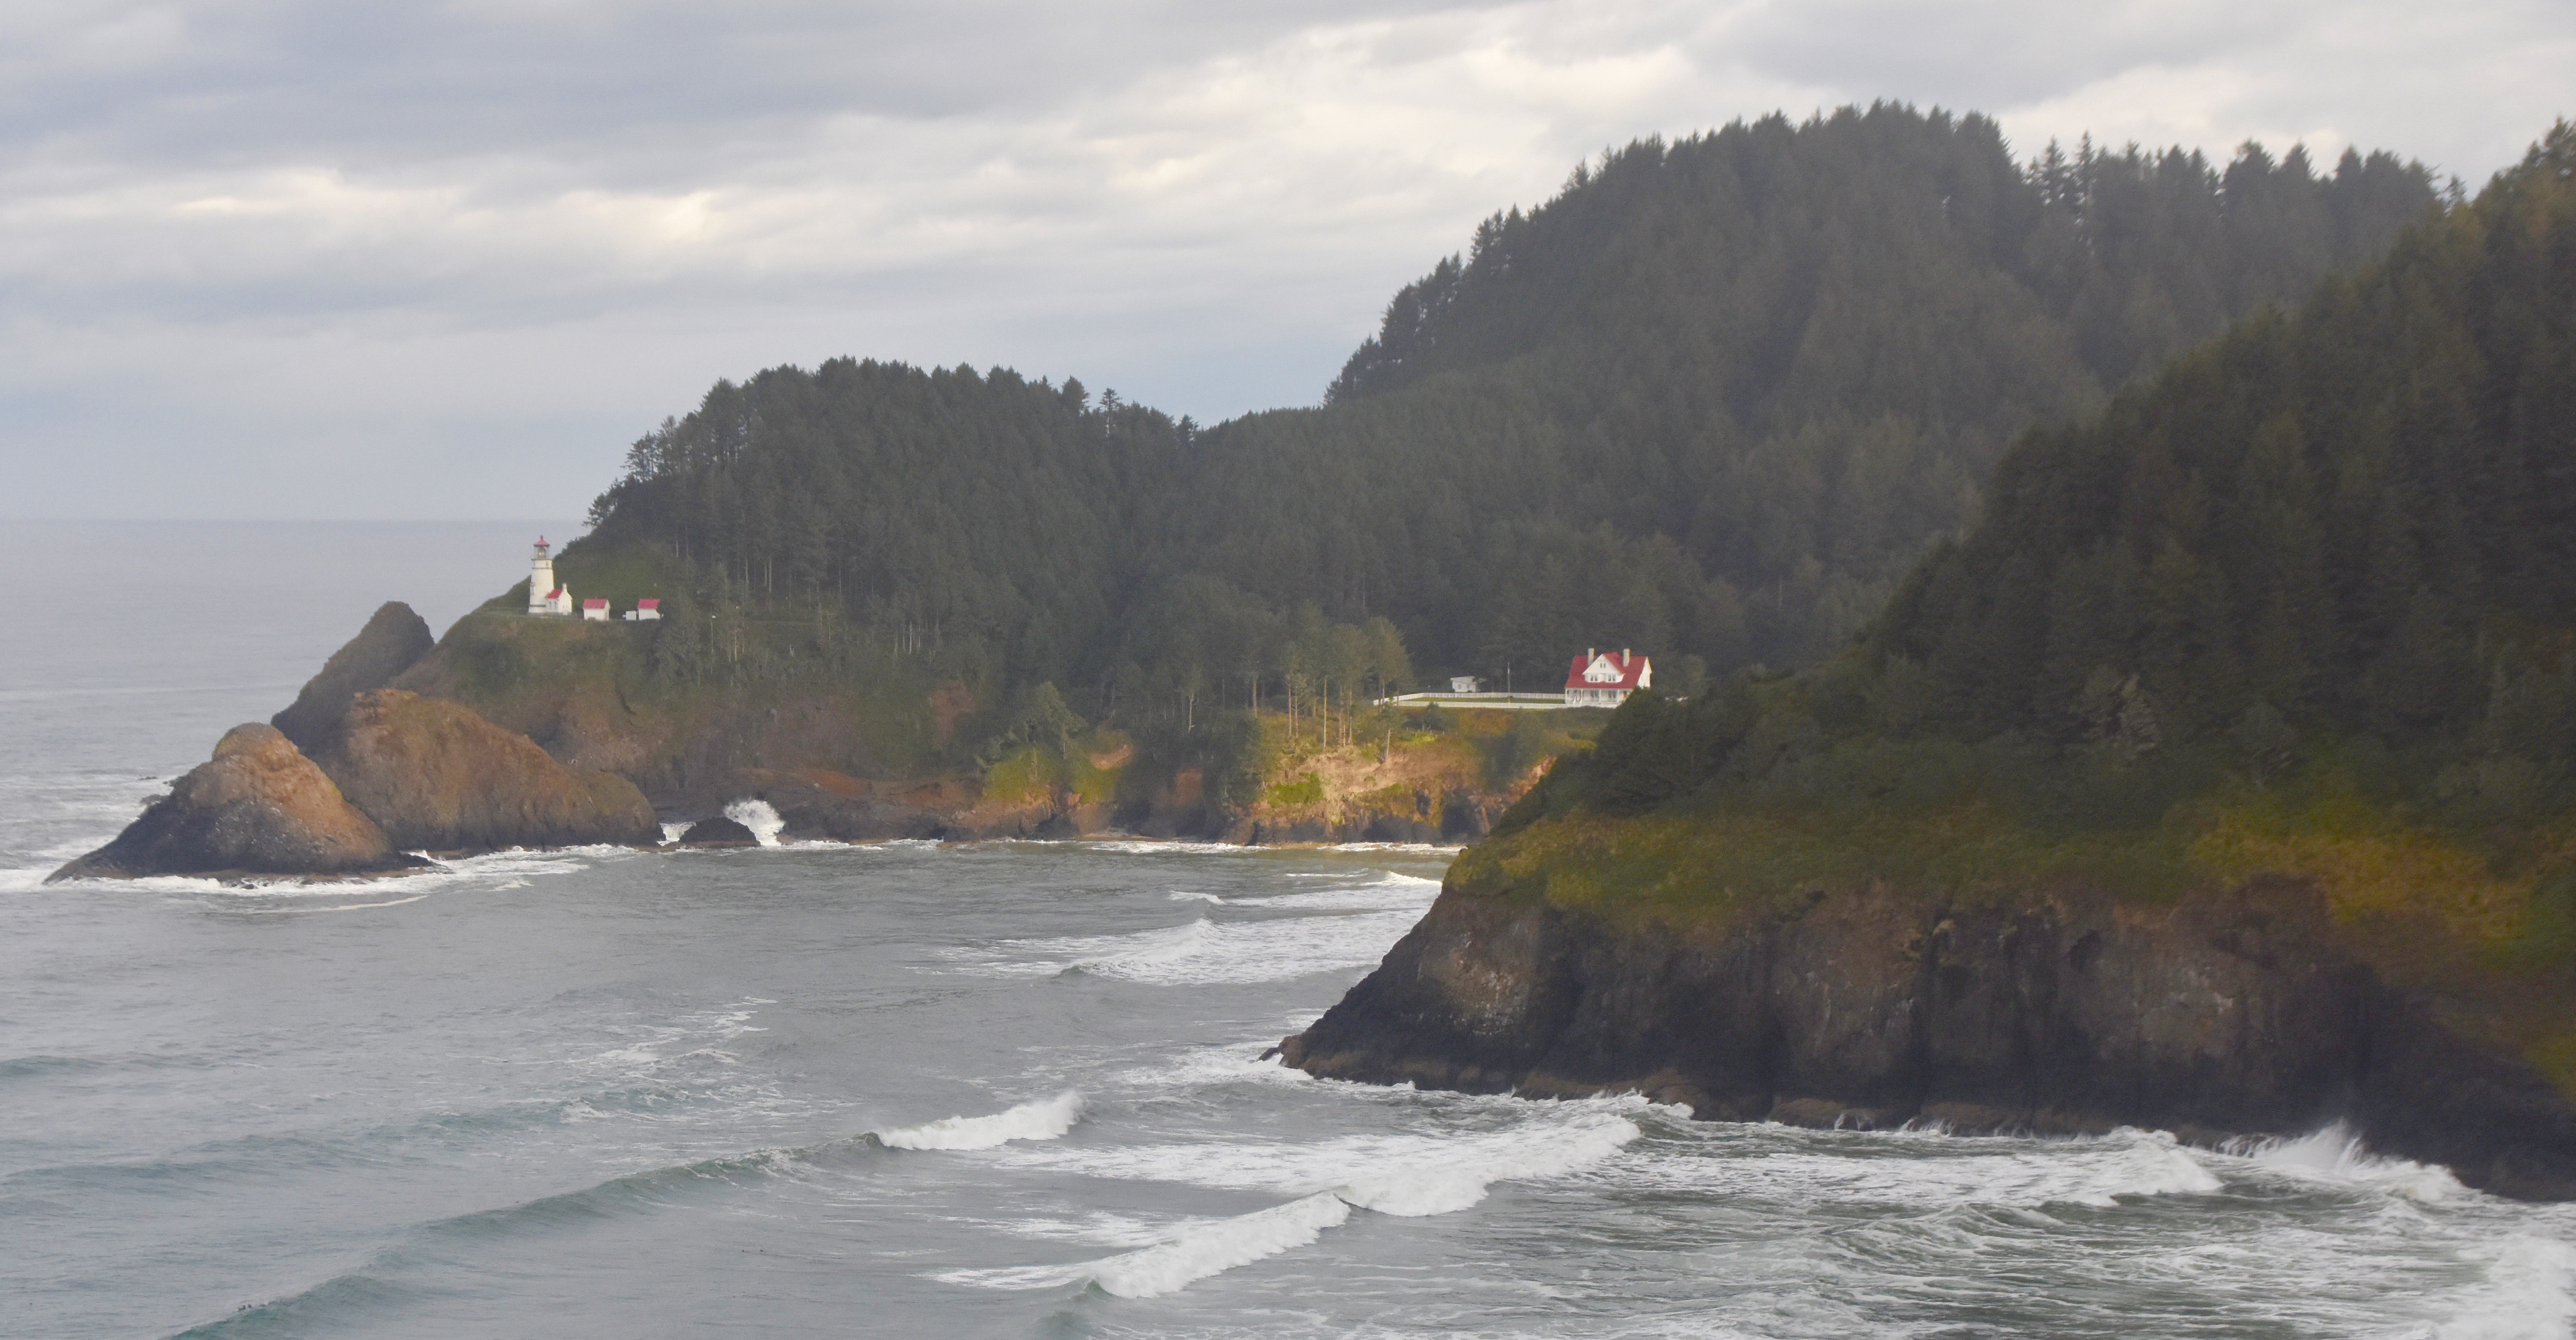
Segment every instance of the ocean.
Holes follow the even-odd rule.
[[[226,888],[184,878],[43,887],[53,866],[104,839],[235,722],[266,718],[382,598],[409,598],[439,627],[516,578],[535,525],[286,526],[1,523],[0,650],[0,1335],[34,1337],[1505,1337],[2568,1337],[2576,1323],[2576,1212],[2472,1193],[2439,1169],[2376,1157],[2332,1129],[2222,1153],[2142,1130],[2071,1141],[1823,1131],[1699,1121],[1632,1096],[1539,1102],[1315,1081],[1259,1057],[1352,985],[1429,905],[1451,852],[1410,846],[1265,850],[1168,843],[804,844],[664,855],[608,849],[499,854],[368,886]]]

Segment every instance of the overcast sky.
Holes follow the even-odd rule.
[[[2564,0],[2259,0],[1921,5],[1864,0],[1474,4],[971,0],[962,3],[253,0],[140,4],[5,0],[0,35],[0,516],[518,518],[579,512],[639,432],[692,406],[712,380],[845,354],[1066,376],[1205,421],[1314,400],[1396,288],[1460,246],[1478,218],[1552,195],[1576,160],[1611,144],[1881,97],[1996,115],[2025,157],[2052,137],[2173,144],[2391,148],[2478,184],[2576,105],[2576,5]]]

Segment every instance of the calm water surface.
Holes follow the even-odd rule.
[[[506,853],[367,888],[227,890],[184,879],[41,888],[42,873],[106,836],[235,721],[266,716],[385,595],[412,597],[438,625],[510,582],[527,537],[517,525],[336,532],[327,564],[261,528],[98,527],[86,537],[127,620],[32,610],[35,580],[0,595],[0,625],[44,633],[0,648],[0,1334],[51,1337],[268,1336],[2322,1336],[2567,1337],[2576,1308],[2576,1214],[2468,1193],[2438,1170],[2367,1157],[2331,1133],[2239,1156],[2184,1149],[2151,1132],[2053,1142],[1700,1124],[1636,1099],[1533,1103],[1311,1081],[1256,1056],[1339,996],[1427,906],[1449,853],[1424,848],[1264,851],[1120,843],[767,847],[730,853]],[[40,566],[66,550],[8,522],[0,557]]]

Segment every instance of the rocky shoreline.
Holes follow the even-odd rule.
[[[1958,1132],[2098,1133],[2122,1125],[2159,1127],[2210,1145],[2238,1135],[2298,1135],[2341,1120],[2378,1151],[2449,1166],[2465,1184],[2523,1199],[2576,1199],[2576,1105],[2529,1065],[2481,1041],[2444,1002],[2392,986],[2343,948],[2313,887],[2271,878],[2161,907],[2140,907],[2074,887],[1962,902],[1880,886],[1825,892],[1707,926],[1625,925],[1509,890],[1469,892],[1454,877],[1431,911],[1337,1006],[1279,1048],[1288,1064],[1322,1077],[1540,1097],[1636,1091],[1710,1118],[1867,1129],[1933,1122]]]
[[[734,801],[759,800],[776,812],[786,839],[837,841],[1047,839],[1104,836],[1264,845],[1350,841],[1443,843],[1472,840],[1488,831],[1511,796],[1433,780],[1413,787],[1400,804],[1344,811],[1244,812],[1207,802],[1191,784],[1176,784],[1141,813],[1125,814],[1066,792],[989,797],[953,777],[866,779],[742,746],[719,720],[702,723],[694,746],[735,760],[683,768],[650,765],[632,733],[606,724],[623,691],[564,677],[550,727],[535,737],[450,694],[461,679],[415,611],[388,601],[269,724],[243,724],[111,842],[62,866],[48,881],[180,874],[231,880],[368,878],[421,869],[426,860],[507,849],[609,844],[658,849],[667,823],[687,827],[678,845],[745,845],[751,833],[721,816]]]

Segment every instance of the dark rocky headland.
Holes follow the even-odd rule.
[[[2344,1120],[2376,1150],[2447,1165],[2472,1185],[2521,1197],[2576,1198],[2576,1104],[2539,1069],[2498,1044],[2456,997],[2394,985],[2338,933],[2318,888],[2274,877],[2149,908],[2074,886],[1994,891],[1973,899],[1877,885],[1822,889],[1692,924],[1560,906],[1503,871],[1514,855],[1506,838],[1468,864],[1380,968],[1310,1028],[1282,1043],[1286,1062],[1321,1077],[1540,1097],[1637,1090],[1709,1118],[1879,1130],[1922,1121],[1963,1133],[2098,1133],[2119,1125],[2162,1127],[2205,1143],[2245,1134],[2295,1135]]]
[[[1282,1051],[1315,1075],[1540,1095],[1638,1089],[1720,1118],[2059,1132],[2153,1123],[2204,1140],[2350,1124],[2375,1150],[2449,1165],[2466,1183],[2522,1198],[2576,1198],[2576,448],[2576,128],[2564,124],[2474,201],[2408,233],[2385,262],[2327,282],[2296,315],[2260,315],[2077,425],[2031,432],[1999,465],[1984,519],[1925,559],[1848,651],[1796,676],[1744,676],[1683,704],[1640,694],[1455,864],[1435,908],[1368,979]]]

